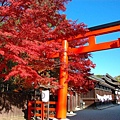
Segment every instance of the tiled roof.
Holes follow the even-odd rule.
[[[104,77],[104,74],[102,78],[100,78],[94,75],[91,75],[89,78],[93,80],[97,80],[95,81],[98,82],[100,85],[105,86],[112,89],[115,89],[115,85],[111,83],[109,83],[113,81],[111,81],[111,80],[105,76]],[[110,81],[110,82],[108,82],[107,83],[106,78],[108,80],[109,79]],[[118,83],[118,82],[117,81],[117,83]],[[120,83],[119,82],[119,84],[120,84]]]

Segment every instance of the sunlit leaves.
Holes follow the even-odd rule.
[[[17,64],[10,69],[6,69],[6,72],[4,73],[4,77],[2,76],[5,80],[9,80],[13,76],[20,84],[20,79],[23,86],[27,86],[27,82],[31,87],[33,82],[35,87],[41,86],[45,86],[49,85],[51,87],[58,86],[58,77],[52,75],[42,74],[49,71],[53,72],[55,69],[60,67],[60,61],[55,59],[51,58],[51,54],[60,53],[63,51],[60,40],[68,39],[77,35],[81,33],[83,35],[87,30],[86,25],[82,23],[79,24],[75,21],[67,20],[65,15],[59,11],[65,11],[66,9],[65,5],[72,0],[1,0],[0,3],[0,53],[4,58],[0,64],[3,68],[7,68],[7,62],[10,60]],[[73,81],[76,86],[80,81],[84,82],[86,76],[90,74],[90,68],[94,66],[90,60],[88,59],[89,55],[87,54],[83,56],[79,55],[74,55],[72,54],[69,58],[69,77],[68,81]],[[69,46],[72,47],[83,45],[87,42],[87,39],[80,39],[80,40],[69,42]],[[80,87],[83,84],[79,84]],[[1,73],[2,71],[4,69],[1,69]]]

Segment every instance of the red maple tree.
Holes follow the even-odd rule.
[[[0,76],[6,80],[4,81],[14,78],[14,83],[18,84],[24,88],[30,86],[34,83],[34,87],[40,87],[56,86],[58,85],[58,81],[56,77],[52,76],[50,71],[54,71],[56,67],[59,67],[60,65],[59,59],[50,58],[51,54],[56,53],[61,53],[63,49],[62,50],[60,39],[61,41],[71,37],[75,38],[74,37],[79,34],[83,34],[87,31],[86,25],[82,23],[78,24],[74,21],[66,19],[66,15],[61,13],[61,11],[65,11],[66,9],[65,5],[72,0],[0,0],[0,57],[1,61],[0,66],[1,66],[0,71],[1,72]],[[71,54],[69,57],[69,68],[68,66],[69,78],[68,76],[69,87],[75,87],[85,86],[87,80],[89,79],[86,77],[90,75],[90,70],[94,65],[89,58],[90,57],[88,53],[83,54]],[[88,41],[85,39],[81,39],[76,41],[76,40],[69,42],[69,47],[74,47],[84,45]],[[12,67],[8,66],[8,61],[12,61],[14,64]],[[72,81],[72,85],[70,84]],[[86,88],[88,88],[88,84]]]

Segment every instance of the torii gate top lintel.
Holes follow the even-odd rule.
[[[91,31],[92,31],[105,28],[111,27],[115,26],[120,25],[120,20],[118,21],[117,21],[105,24],[99,25],[93,27],[87,28]]]
[[[120,30],[120,21],[115,21],[117,22],[113,22],[109,23],[96,26],[88,28],[89,31],[85,33],[85,35],[78,34],[80,35],[78,35],[74,38],[72,37],[67,40],[68,41],[80,39],[84,38],[88,38],[88,41],[89,45],[87,46],[82,46],[75,48],[73,48],[69,47],[68,50],[68,55],[72,53],[77,53],[75,54],[82,53],[80,54],[85,53],[99,51],[104,50],[118,48],[120,47],[120,38],[119,38],[116,40],[112,40],[110,41],[97,44],[96,41],[96,36],[107,34],[115,32],[119,32]],[[55,54],[51,57],[59,57],[59,54]]]
[[[113,22],[109,23],[96,26],[88,28],[88,33],[87,31],[85,35],[80,35],[82,34],[77,35],[74,39],[73,38],[69,38],[68,41],[74,40],[77,39],[83,38],[91,36],[96,36],[104,34],[106,34],[114,32],[120,31],[120,21],[115,21],[117,22]]]
[[[84,46],[77,48],[70,48],[69,51],[75,53],[82,53],[93,52],[103,50],[111,49],[115,48],[119,48],[120,46],[120,38],[119,38],[116,40],[112,40],[110,41],[97,44],[96,41],[96,36],[103,35],[103,34],[107,34],[115,32],[119,32],[120,30],[120,21],[116,21],[116,22],[109,23],[93,27],[87,29],[89,29],[89,30],[84,36],[80,35],[76,36],[75,40],[76,39],[84,38],[84,37],[88,38],[88,42],[89,44],[88,46]]]

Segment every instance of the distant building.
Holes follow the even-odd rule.
[[[76,110],[77,109],[82,109],[87,107],[91,107],[95,108],[101,105],[102,105],[119,104],[120,102],[120,83],[114,78],[108,74],[104,75],[100,76],[102,77],[98,77],[94,75],[93,75],[89,77],[91,80],[95,80],[96,81],[95,84],[95,88],[86,93],[81,93],[79,94],[75,92],[74,93],[73,95],[68,95],[68,112],[71,112]]]
[[[96,80],[96,84],[94,89],[85,94],[82,93],[81,95],[81,99],[85,102],[86,107],[90,106],[97,107],[99,105],[118,103],[120,103],[120,82],[119,82],[114,78],[108,74],[104,75],[100,78],[93,75],[89,77],[91,78],[89,79]]]

